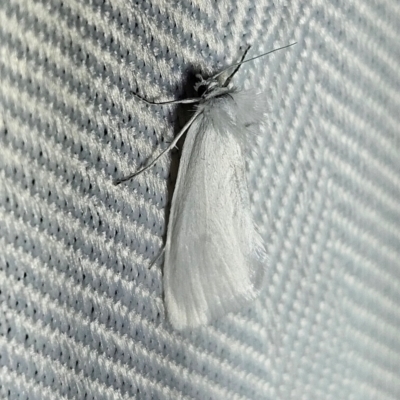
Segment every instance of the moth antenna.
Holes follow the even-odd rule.
[[[283,49],[288,48],[298,43],[296,42],[295,42],[288,45],[277,48],[270,51],[246,60],[235,63],[227,67],[210,78],[214,79],[218,77],[231,68],[236,66],[240,66],[239,67],[243,64],[257,59],[268,55],[272,53]]]
[[[226,87],[228,86],[233,77],[237,72],[242,64],[244,60],[244,59],[248,52],[251,47],[250,45],[249,45],[244,52],[240,60],[238,65],[237,65],[235,69],[229,76],[226,80],[223,86]]]
[[[150,101],[139,95],[133,92],[131,92],[132,95],[140,100],[146,104],[151,105],[164,105],[183,104],[192,104],[197,103],[201,100],[198,98],[191,98],[179,100],[173,100],[160,102],[156,102]]]

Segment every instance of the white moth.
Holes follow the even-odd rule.
[[[238,92],[231,84],[231,79],[242,63],[255,58],[234,65],[207,79],[201,78],[195,89],[200,94],[198,98],[156,104],[197,103],[196,111],[167,149],[146,166],[130,176],[116,181],[116,184],[129,179],[153,166],[160,157],[175,146],[181,136],[187,131],[181,158],[176,185],[173,195],[165,248],[164,277],[164,293],[167,316],[173,327],[178,330],[191,329],[208,323],[230,312],[239,310],[257,296],[262,282],[267,262],[264,246],[252,220],[244,159],[245,147],[264,113],[254,92]],[[237,68],[221,83],[221,76],[233,67]]]

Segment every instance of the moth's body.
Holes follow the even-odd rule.
[[[199,115],[189,128],[183,148],[177,180],[173,196],[165,249],[164,278],[164,292],[167,315],[175,329],[181,330],[203,325],[229,312],[236,311],[256,297],[266,265],[265,254],[261,239],[256,231],[252,220],[246,176],[244,156],[244,148],[247,138],[249,122],[254,123],[260,114],[254,111],[254,93],[238,93],[233,89],[215,88],[198,106]]]

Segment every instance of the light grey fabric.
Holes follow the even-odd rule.
[[[9,0],[0,2],[0,397],[14,399],[364,399],[400,399],[400,45],[400,3],[395,0],[282,1],[250,0],[133,1],[129,0]],[[150,172],[116,188],[112,180],[133,171],[168,143],[187,117],[186,108],[146,106],[131,96],[131,90],[150,99],[164,100],[191,94],[193,73],[210,74],[237,60],[249,43],[253,56],[293,41],[298,45],[243,66],[234,80],[239,87],[262,89],[268,101],[261,137],[247,157],[252,206],[269,254],[268,278],[261,297],[249,307],[184,336],[174,332],[164,317],[161,263],[148,268],[163,247],[167,212],[177,165],[177,154],[163,159]]]

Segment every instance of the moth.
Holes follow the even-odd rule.
[[[196,104],[195,112],[168,147],[147,165],[131,175],[114,182],[118,184],[134,177],[152,167],[164,154],[173,149],[183,134],[187,132],[182,152],[176,184],[172,200],[164,257],[163,281],[166,312],[171,325],[178,330],[192,329],[210,322],[230,312],[238,311],[256,297],[263,281],[267,260],[265,248],[252,218],[245,166],[245,150],[251,135],[255,135],[263,114],[262,103],[254,91],[239,91],[232,84],[232,79],[242,64],[295,44],[288,45],[244,61],[247,50],[239,62],[206,79],[199,75],[195,89],[199,97],[175,101],[159,103],[150,102],[135,95],[148,104]]]

